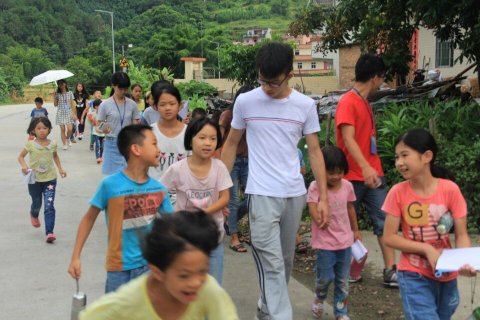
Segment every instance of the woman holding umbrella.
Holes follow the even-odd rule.
[[[56,124],[60,126],[61,131],[62,149],[67,151],[67,140],[70,145],[69,138],[72,133],[72,125],[77,118],[75,113],[71,111],[74,107],[74,96],[72,92],[68,90],[66,80],[62,79],[57,81],[57,90],[54,94],[54,106],[58,108],[56,116]]]

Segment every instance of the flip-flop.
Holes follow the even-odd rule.
[[[234,251],[236,252],[243,253],[247,252],[247,249],[244,247],[242,243],[237,244],[239,245],[229,245],[229,248]]]
[[[296,244],[296,247],[295,252],[299,254],[301,253],[305,253],[308,250],[309,246],[308,242],[305,242],[303,241]]]
[[[251,246],[251,241],[249,236],[247,234],[246,236],[241,235],[239,236],[239,240],[241,243],[245,243],[250,246]]]

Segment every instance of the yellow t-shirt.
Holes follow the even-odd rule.
[[[44,182],[53,180],[57,178],[54,164],[53,155],[57,150],[57,143],[54,141],[50,141],[49,145],[45,146],[41,146],[35,140],[26,142],[25,148],[29,155],[29,167],[35,171],[35,180],[38,182]]]
[[[117,291],[104,296],[86,308],[80,315],[80,320],[162,320],[155,311],[148,296],[147,289],[147,275],[143,275],[126,284]],[[236,309],[231,299],[224,289],[220,287],[214,278],[207,276],[207,280],[200,291],[197,299],[190,303],[186,311],[179,320],[205,320],[207,316],[209,320],[239,320]]]
[[[144,99],[140,99],[138,103],[137,102],[137,107],[140,112],[143,112],[145,108],[145,104]]]

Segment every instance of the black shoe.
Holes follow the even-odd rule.
[[[384,282],[384,286],[392,288],[396,288],[399,286],[398,283],[396,269],[396,265],[393,265],[391,269],[384,269],[383,272]]]

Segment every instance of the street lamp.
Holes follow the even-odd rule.
[[[114,41],[114,29],[113,16],[114,12],[109,11],[101,10],[96,9],[95,11],[97,12],[110,14],[111,18],[111,25],[112,43],[112,63],[113,73],[115,73],[115,60]]]
[[[126,56],[125,55],[124,50],[124,46],[122,43],[122,57]],[[128,44],[128,48],[132,48],[133,46],[133,44]]]
[[[221,78],[220,71],[219,53],[219,49],[220,43],[215,41],[208,41],[211,43],[215,43],[217,46],[217,64],[219,79]]]

